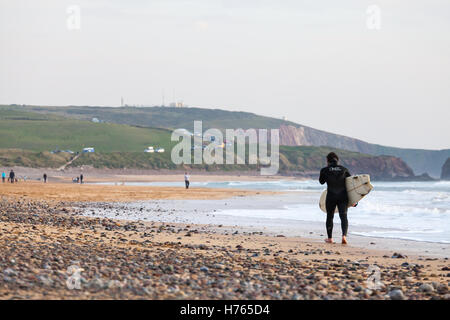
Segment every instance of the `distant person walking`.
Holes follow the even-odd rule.
[[[80,176],[80,183],[83,184],[83,180],[84,178],[82,173]]]
[[[324,241],[328,243],[333,243],[332,237],[334,213],[337,205],[338,208],[342,231],[342,244],[348,244],[346,239],[348,228],[347,210],[348,208],[348,197],[346,188],[345,179],[350,176],[349,170],[342,166],[338,165],[339,158],[333,151],[327,155],[327,160],[328,166],[321,169],[320,173],[319,182],[322,184],[327,183],[327,187],[326,208],[327,212],[326,227],[328,238]]]
[[[189,189],[189,183],[190,185],[189,178],[190,178],[187,172],[185,172],[184,177],[186,189]]]
[[[44,172],[43,177],[44,183],[48,182],[47,181],[47,174],[45,173]]]
[[[15,179],[15,174],[13,170],[11,170],[9,175],[9,179],[11,183],[14,183]]]
[[[6,179],[6,173],[4,172],[2,172],[2,182],[5,183]]]

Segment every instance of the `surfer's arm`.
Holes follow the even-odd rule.
[[[320,172],[320,175],[319,180],[320,184],[324,184],[326,181],[326,177],[324,173],[324,169],[323,168]]]

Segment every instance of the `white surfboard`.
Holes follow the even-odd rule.
[[[358,202],[368,194],[373,189],[373,185],[370,182],[370,177],[367,173],[362,175],[358,175],[352,176],[346,178],[346,186],[349,200],[348,207],[351,207]],[[327,190],[324,190],[320,198],[319,206],[322,211],[326,214],[326,200]],[[337,206],[335,212],[338,212]]]

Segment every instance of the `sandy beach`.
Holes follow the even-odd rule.
[[[274,194],[274,192],[221,189],[193,188],[187,189],[180,187],[150,187],[115,185],[113,186],[66,183],[45,183],[32,181],[28,181],[23,183],[11,184],[6,183],[1,190],[3,196],[39,200],[64,201],[84,201],[127,202],[141,200],[174,199],[220,199],[232,197],[241,197],[259,194]]]
[[[195,213],[193,206],[215,200],[244,201],[253,197],[269,198],[277,193],[261,191],[201,188],[186,190],[180,187],[150,187],[83,185],[67,183],[50,183],[27,182],[14,185],[1,185],[0,246],[1,250],[0,265],[0,299],[449,299],[450,264],[447,256],[394,250],[385,246],[375,247],[362,242],[357,245],[325,244],[320,237],[294,236],[281,230],[270,231],[222,224],[190,223],[188,214],[187,221],[169,220],[169,215],[176,215],[176,209],[169,206],[176,203]],[[144,208],[159,219],[152,221],[124,217],[133,215],[145,202],[148,206]],[[117,211],[117,219],[109,213]]]

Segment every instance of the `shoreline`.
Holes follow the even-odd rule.
[[[60,183],[47,183],[28,181],[24,183],[0,185],[1,197],[66,203],[72,207],[88,207],[89,216],[104,217],[117,220],[138,221],[149,221],[163,223],[175,223],[180,222],[200,225],[237,227],[249,232],[263,232],[268,235],[283,235],[287,237],[300,237],[322,241],[325,236],[324,219],[317,221],[283,218],[282,213],[284,205],[295,204],[308,193],[304,191],[282,192],[225,188],[227,189],[196,187],[192,187],[188,190],[182,187],[111,185]],[[420,252],[423,256],[450,257],[450,244],[443,242],[417,240],[398,237],[380,237],[360,234],[365,232],[389,230],[389,228],[378,228],[373,226],[355,225],[350,222],[349,239],[352,245],[357,247],[391,251],[398,250],[418,255]],[[280,219],[232,216],[229,213],[238,210],[280,210]],[[334,218],[334,239],[339,239],[340,231],[339,218]],[[157,217],[153,215],[146,216],[145,212],[154,212],[158,212]],[[106,213],[103,208],[108,208],[108,212],[114,211],[114,215]],[[174,177],[168,177],[169,182]]]
[[[79,209],[83,216],[105,218],[128,221],[148,223],[180,223],[207,226],[212,229],[216,230],[218,226],[240,232],[263,234],[272,237],[281,236],[289,238],[301,238],[320,243],[325,239],[325,214],[322,221],[315,221],[284,219],[260,218],[230,215],[228,210],[234,211],[241,210],[267,210],[267,207],[277,210],[279,198],[292,198],[290,194],[280,194],[269,195],[250,195],[243,197],[232,197],[225,199],[191,200],[170,200],[138,201],[126,203],[117,202],[113,204],[99,202],[74,204],[75,208]],[[372,249],[391,253],[398,251],[419,257],[430,257],[450,258],[450,247],[449,243],[421,241],[406,239],[367,236],[358,234],[359,232],[385,230],[385,228],[355,225],[351,224],[348,237],[350,246],[362,249]],[[336,242],[340,239],[340,219],[334,219],[334,238]]]

